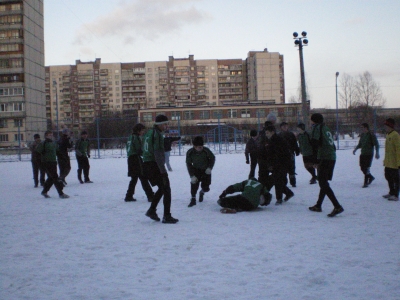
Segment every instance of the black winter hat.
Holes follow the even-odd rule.
[[[395,120],[393,118],[390,118],[386,119],[386,120],[384,124],[392,128],[394,128],[395,124]]]
[[[318,124],[323,123],[323,119],[324,121],[322,114],[318,113],[314,113],[313,115],[312,113],[311,119],[313,122]]]
[[[88,134],[86,130],[83,130],[81,133],[81,135],[85,135]]]
[[[299,128],[303,130],[305,130],[305,124],[304,123],[300,123],[296,126]]]
[[[155,120],[155,124],[158,125],[164,124],[168,123],[168,118],[164,115],[157,115]]]
[[[250,131],[250,136],[253,137],[257,136],[258,133],[257,130],[253,129]]]
[[[34,139],[39,138],[40,138],[40,135],[38,134],[34,134]]]
[[[281,127],[285,125],[288,125],[288,123],[284,121],[284,122],[281,123],[280,126]]]
[[[193,140],[193,146],[202,146],[204,145],[204,141],[202,136],[196,136]]]

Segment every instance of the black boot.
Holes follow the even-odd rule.
[[[365,188],[368,187],[368,179],[369,179],[368,175],[365,175],[364,178],[364,185],[361,187]]]
[[[295,175],[290,175],[289,177],[290,183],[292,187],[296,187],[296,179]]]
[[[188,207],[192,207],[192,206],[196,205],[196,198],[194,197],[192,197],[190,202],[188,206]]]
[[[160,219],[157,214],[156,211],[156,209],[152,209],[151,206],[146,213],[145,215],[153,220],[158,221],[160,221]]]

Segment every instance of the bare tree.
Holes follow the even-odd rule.
[[[347,109],[350,107],[355,104],[356,87],[356,83],[354,79],[350,74],[344,73],[340,78],[340,82],[341,92],[339,92],[339,95],[341,106]]]
[[[383,95],[379,84],[373,79],[371,74],[367,71],[363,72],[365,73],[359,75],[358,80],[356,83],[356,100],[357,106],[369,107],[378,106],[383,106],[386,101]]]

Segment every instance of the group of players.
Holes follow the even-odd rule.
[[[294,196],[293,192],[288,186],[287,176],[291,186],[296,188],[295,157],[302,153],[305,168],[311,175],[310,184],[319,183],[320,191],[316,204],[308,209],[314,212],[321,212],[325,195],[330,199],[334,207],[328,217],[333,217],[344,211],[329,184],[332,179],[336,160],[336,150],[333,137],[321,114],[317,113],[311,115],[311,130],[306,132],[304,123],[297,124],[298,136],[289,131],[287,122],[280,123],[281,130],[278,134],[275,126],[276,118],[273,114],[268,115],[262,131],[252,130],[245,149],[246,163],[251,165],[248,178],[242,182],[231,185],[225,189],[219,197],[218,204],[222,207],[221,212],[232,213],[256,209],[259,205],[264,206],[270,204],[272,198],[270,191],[275,188],[276,205],[280,205]],[[171,189],[167,170],[172,171],[169,161],[169,151],[171,151],[171,143],[180,139],[179,137],[170,137],[166,134],[169,121],[165,115],[158,115],[152,128],[147,131],[144,125],[139,123],[134,126],[126,146],[128,159],[128,174],[131,178],[125,198],[126,202],[137,201],[133,196],[139,179],[150,204],[145,216],[157,221],[161,221],[157,213],[158,204],[163,197],[164,209],[162,223],[176,224],[179,220],[171,216]],[[39,184],[38,172],[43,169],[49,177],[44,182],[44,172],[40,177],[40,183],[43,187],[42,196],[49,198],[47,192],[54,183],[61,199],[70,197],[62,191],[66,183],[65,179],[71,169],[68,150],[74,147],[69,135],[68,130],[63,130],[63,135],[57,143],[53,142],[52,132],[47,130],[43,143],[37,134],[31,147],[35,186]],[[196,205],[196,195],[199,190],[198,201],[203,202],[204,194],[210,190],[212,169],[215,163],[215,157],[211,150],[204,146],[204,139],[197,135],[192,141],[193,147],[186,152],[186,163],[191,185],[191,198],[188,207]],[[389,185],[389,193],[383,197],[397,202],[399,194],[400,138],[394,127],[394,120],[389,118],[385,123],[387,134],[385,152],[385,176]],[[364,123],[360,140],[353,153],[361,147],[360,166],[364,176],[364,187],[368,187],[375,178],[369,173],[375,148],[376,152],[375,157],[379,159],[379,145],[375,135],[369,131],[368,124]],[[93,183],[89,178],[89,167],[90,148],[86,130],[82,131],[80,139],[76,143],[75,148],[78,164],[78,179],[80,183]],[[255,178],[255,167],[259,166],[258,179]],[[57,159],[60,170],[60,176],[57,175]],[[157,186],[157,191],[153,192],[152,186]],[[82,170],[84,175],[84,180],[82,180]],[[240,194],[227,196],[234,193]]]

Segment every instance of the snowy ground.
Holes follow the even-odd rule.
[[[387,201],[380,196],[389,191],[383,175],[382,159],[373,162],[372,173],[377,178],[369,188],[361,188],[363,178],[358,166],[358,156],[353,156],[350,150],[340,150],[332,186],[345,211],[333,219],[326,216],[333,208],[328,198],[323,204],[323,213],[309,212],[308,207],[316,202],[319,187],[307,184],[310,178],[303,168],[301,158],[297,158],[298,187],[293,189],[296,196],[281,206],[270,205],[253,212],[245,212],[232,215],[220,214],[216,199],[227,185],[247,179],[248,169],[243,154],[217,154],[211,189],[204,202],[188,209],[190,184],[184,157],[172,156],[171,161],[174,171],[170,173],[172,189],[172,215],[180,220],[176,225],[156,223],[143,215],[149,206],[140,184],[137,188],[137,202],[127,203],[123,201],[129,179],[126,175],[126,159],[91,159],[91,178],[95,183],[80,185],[76,178],[76,161],[72,160],[72,169],[65,192],[72,198],[64,200],[59,199],[53,186],[49,193],[51,199],[45,199],[40,195],[41,189],[33,189],[30,162],[0,163],[0,221],[0,299],[235,299],[400,299],[400,203]],[[162,216],[162,202],[158,212]]]

